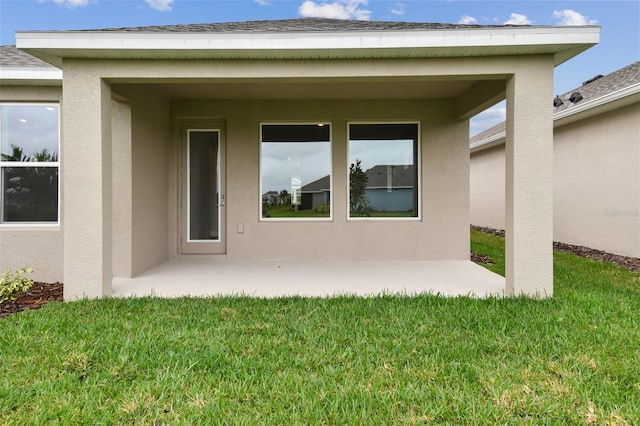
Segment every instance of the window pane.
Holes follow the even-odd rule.
[[[350,217],[418,217],[418,190],[417,157],[418,124],[351,124],[349,128],[350,133],[349,148],[349,179]]]
[[[325,218],[330,216],[331,161],[330,142],[330,126],[314,124],[302,125],[262,125],[261,165],[262,211],[262,218]]]
[[[2,171],[2,189],[3,193],[2,222],[56,222],[58,218],[58,167],[4,167]]]
[[[218,160],[218,131],[209,131],[191,130],[189,134],[189,240],[219,240],[219,219]]]
[[[58,140],[59,136],[58,125],[58,105],[54,104],[46,105],[0,105],[0,152],[2,156],[1,161],[58,161]]]

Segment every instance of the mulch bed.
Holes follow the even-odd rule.
[[[0,305],[0,318],[14,313],[32,309],[38,309],[48,302],[57,301],[63,302],[63,283],[49,283],[35,282],[29,291],[22,293],[15,301],[6,301]]]
[[[16,301],[6,301],[0,305],[0,318],[14,313],[32,309],[37,309],[49,302],[56,301],[63,301],[63,283],[50,283],[36,282],[29,291],[25,292]],[[640,259],[616,255],[602,251],[580,246],[573,245],[557,242],[553,242],[554,250],[572,254],[603,262],[609,262],[632,271],[640,271]],[[488,256],[482,256],[472,252],[471,259],[475,263],[491,264],[495,263]],[[504,237],[504,231],[495,229],[472,226],[473,229],[486,233],[497,235]]]
[[[470,252],[470,260],[475,263],[480,263],[484,264],[491,265],[495,263],[490,257],[482,255],[472,252]]]
[[[572,254],[598,261],[605,262],[610,262],[628,270],[640,272],[640,258],[627,257],[613,254],[603,251],[581,246],[574,245],[558,242],[553,242],[553,248],[555,251]],[[505,236],[504,230],[495,229],[483,227],[472,226],[471,228],[478,231],[503,237]]]

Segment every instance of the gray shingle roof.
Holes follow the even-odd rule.
[[[388,168],[392,167],[392,183],[393,187],[413,187],[415,184],[415,167],[412,165],[377,165],[372,167],[365,172],[368,180],[367,185],[368,188],[374,188],[387,187],[388,183]],[[301,188],[302,192],[319,192],[328,190],[330,187],[330,176],[327,175],[306,185]]]
[[[592,100],[624,88],[640,82],[640,60],[634,63],[604,76],[597,76],[584,82],[581,86],[567,92],[559,96],[564,103],[560,107],[554,108],[554,113],[571,108],[574,104],[568,100],[572,93],[579,92],[583,99],[576,103],[577,104]]]
[[[319,192],[329,190],[330,186],[330,177],[331,176],[327,175],[310,183],[302,187],[301,190],[303,192]]]
[[[393,187],[414,187],[416,177],[414,165],[397,165],[393,166],[385,165],[376,165],[365,172],[368,179],[367,187],[370,188],[386,187],[388,184],[388,168],[391,167],[392,171],[392,183]]]
[[[627,66],[603,76],[598,76],[585,81],[581,86],[560,95],[563,105],[554,108],[554,113],[569,109],[573,106],[596,99],[638,83],[640,83],[640,60]],[[506,124],[503,122],[475,135],[470,140],[471,144],[485,140],[502,133],[506,131]],[[570,96],[576,92],[580,93],[583,99],[575,103],[569,101]],[[552,107],[551,99],[550,106]]]
[[[0,66],[5,67],[33,67],[56,68],[51,65],[29,54],[18,49],[13,45],[0,46]]]
[[[506,131],[506,122],[502,122],[492,127],[477,134],[470,139],[470,143],[481,141],[498,135]]]
[[[404,22],[382,21],[344,20],[319,18],[298,18],[296,19],[247,21],[241,22],[213,23],[133,27],[80,30],[81,31],[152,32],[210,33],[245,32],[320,32],[343,31],[382,31],[405,30],[431,30],[506,27],[502,25],[470,25],[439,23]]]

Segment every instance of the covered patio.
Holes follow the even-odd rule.
[[[112,283],[113,297],[142,296],[174,297],[187,296],[199,297],[208,296],[246,296],[272,298],[290,296],[321,297],[345,295],[372,296],[383,294],[400,294],[413,295],[425,293],[436,294],[448,297],[469,296],[482,298],[490,296],[504,296],[505,283],[504,278],[470,261],[458,260],[426,261],[328,261],[321,262],[303,261],[256,261],[228,260],[223,256],[217,257],[204,256],[200,258],[184,257],[164,263],[135,278],[114,278]]]
[[[552,119],[549,104],[552,98],[553,68],[599,42],[599,28],[479,26],[316,20],[105,29],[98,31],[21,32],[16,35],[17,47],[63,68],[62,117],[64,159],[61,163],[61,229],[63,240],[65,299],[154,294],[160,296],[242,294],[257,296],[411,293],[437,293],[449,296],[498,294],[549,297],[553,295],[552,225]],[[492,105],[506,98],[505,221],[506,279],[469,262],[469,119]],[[361,216],[352,198],[351,167],[369,157],[367,168],[413,166],[411,210],[398,212],[392,209]],[[304,217],[288,212],[282,217],[264,215],[264,193],[294,194],[304,182],[329,175],[329,197],[322,216]],[[393,192],[391,171],[384,180],[387,192]]]

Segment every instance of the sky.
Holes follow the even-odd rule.
[[[600,44],[557,67],[554,74],[554,93],[561,94],[578,87],[585,81],[597,75],[609,73],[640,60],[640,0],[570,0],[558,1],[536,0],[503,0],[495,1],[471,0],[228,0],[0,0],[0,45],[15,44],[15,30],[68,30],[197,23],[204,23],[317,17],[366,20],[455,23],[489,25],[518,24],[541,25],[597,25],[602,27]],[[505,108],[502,103],[475,117],[470,125],[472,135],[504,120]]]

